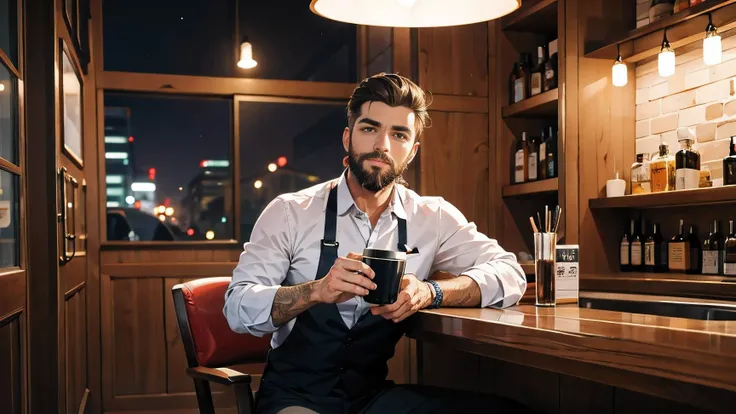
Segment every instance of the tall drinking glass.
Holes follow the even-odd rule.
[[[555,284],[556,274],[556,233],[548,232],[536,232],[534,236],[535,264],[536,288],[536,306],[555,306],[556,300],[556,288]]]

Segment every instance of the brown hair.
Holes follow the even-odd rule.
[[[413,110],[416,115],[416,139],[422,134],[424,128],[429,126],[429,116],[427,110],[428,105],[424,91],[417,85],[406,77],[396,74],[379,73],[363,80],[354,90],[347,107],[348,127],[351,131],[356,121],[361,114],[361,106],[366,102],[378,101],[392,107],[404,106]]]

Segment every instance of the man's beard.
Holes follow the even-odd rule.
[[[397,166],[393,160],[386,153],[379,151],[375,151],[368,153],[357,154],[353,151],[352,142],[349,147],[348,165],[351,173],[354,175],[360,185],[364,188],[372,192],[377,192],[396,181],[405,170],[407,166],[407,162],[403,162],[401,165]],[[374,159],[379,160],[388,164],[388,170],[384,170],[384,168],[376,166],[369,166],[370,172],[363,167],[364,162],[370,159]]]

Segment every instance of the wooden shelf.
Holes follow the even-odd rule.
[[[529,6],[524,6],[528,3],[524,2],[520,9],[502,19],[502,28],[506,31],[513,31],[543,33],[553,35],[557,35],[557,20],[558,0],[541,0]]]
[[[502,114],[503,118],[516,117],[524,118],[535,117],[556,117],[558,112],[558,89],[556,88],[502,108]]]
[[[502,196],[505,198],[525,196],[540,194],[552,193],[558,191],[558,178],[542,180],[519,184],[507,185],[502,188]]]
[[[624,272],[609,274],[581,274],[580,285],[580,291],[620,292],[629,293],[676,296],[705,298],[727,300],[736,300],[736,277],[680,274],[674,273],[651,273]]]
[[[617,45],[620,45],[620,51],[624,60],[630,63],[636,62],[658,53],[662,42],[664,29],[667,28],[667,37],[673,49],[696,40],[692,37],[703,37],[705,28],[708,22],[707,13],[711,13],[713,22],[718,28],[719,32],[725,32],[729,27],[733,27],[734,14],[736,10],[736,0],[710,0],[679,12],[642,27],[627,32],[621,36],[601,42],[586,45],[585,52],[585,57],[615,60],[617,56]]]
[[[589,199],[589,206],[591,210],[602,209],[631,208],[636,209],[644,209],[676,207],[721,204],[736,203],[736,185],[722,186],[717,187],[644,194],[634,195],[627,195],[619,197]]]

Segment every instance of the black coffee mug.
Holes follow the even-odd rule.
[[[369,290],[368,295],[364,296],[364,300],[368,303],[378,305],[387,305],[396,302],[401,286],[401,282],[406,266],[406,253],[397,251],[374,249],[364,249],[362,262],[366,264],[376,273],[373,281],[377,286],[375,290]]]

